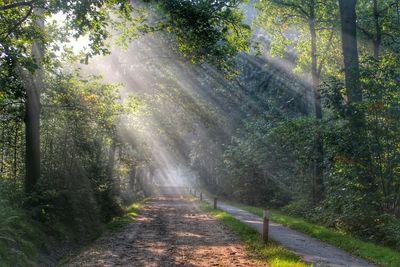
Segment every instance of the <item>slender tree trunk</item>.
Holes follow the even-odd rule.
[[[112,197],[118,193],[118,190],[115,184],[114,177],[115,158],[116,150],[116,146],[115,141],[112,141],[111,145],[110,145],[108,158],[107,171],[107,179],[110,185],[110,197]]]
[[[379,5],[378,0],[374,0],[374,5],[373,9],[374,16],[375,30],[376,36],[374,42],[374,58],[377,60],[379,60],[381,47],[382,39],[382,31],[379,20],[380,18],[379,9]]]
[[[17,182],[18,166],[18,157],[17,159],[18,153],[18,142],[19,132],[20,124],[19,126],[20,121],[16,119],[15,124],[14,141],[14,148],[13,163],[14,181],[15,184]]]
[[[26,96],[25,107],[26,156],[26,165],[25,188],[25,192],[29,194],[33,192],[40,177],[40,90],[43,85],[43,71],[41,68],[41,62],[43,55],[43,44],[39,41],[35,41],[32,46],[32,55],[38,65],[38,69],[32,74],[26,72],[25,79]],[[39,17],[35,23],[40,30],[44,30],[44,20],[41,18],[42,12],[41,10],[34,10]]]
[[[359,57],[358,52],[357,33],[356,29],[357,23],[356,8],[357,0],[339,0],[340,13],[341,17],[341,25],[342,45],[344,61],[345,83],[348,98],[349,118],[351,130],[352,146],[352,156],[354,162],[362,162],[362,166],[354,166],[357,171],[357,175],[360,182],[364,187],[365,192],[369,194],[375,192],[374,179],[369,170],[372,163],[371,157],[368,146],[368,135],[366,131],[365,118],[364,113],[359,109],[352,106],[363,101],[360,79]]]
[[[350,104],[360,102],[362,101],[362,95],[360,83],[359,57],[358,52],[358,47],[356,25],[356,6],[357,0],[339,0],[340,13],[341,19],[341,26],[342,46],[344,61],[345,83],[347,91],[348,100]]]
[[[317,36],[315,22],[315,0],[310,0],[310,9],[309,26],[311,37],[311,57],[312,61],[311,72],[312,86],[314,95],[315,115],[317,120],[321,120],[323,116],[322,110],[321,99],[321,95],[319,91],[320,77],[320,73],[318,70],[317,42]],[[318,203],[322,200],[324,187],[323,184],[323,162],[324,158],[323,143],[321,132],[317,129],[315,140],[315,158],[313,192],[313,198],[314,204]]]
[[[315,0],[310,0],[310,7],[309,28],[311,36],[311,53],[312,65],[311,63],[312,85],[314,94],[315,102],[315,114],[318,119],[322,118],[321,96],[318,89],[320,81],[320,75],[318,72],[318,67],[317,44],[317,36],[315,22]]]
[[[5,128],[7,127],[2,127],[1,142],[1,158],[0,173],[1,175],[4,171],[5,154]]]

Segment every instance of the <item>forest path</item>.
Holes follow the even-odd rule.
[[[280,224],[274,222],[270,222],[269,227],[269,237],[301,256],[304,261],[312,263],[316,266],[331,267],[340,267],[344,266],[359,267],[373,267],[374,265],[360,258],[354,256],[343,250],[306,235],[283,226]],[[218,200],[218,208],[227,212],[236,218],[257,230],[258,232],[262,233],[262,218],[241,209],[232,206]],[[209,198],[203,197],[205,201],[211,204],[214,202]]]
[[[84,251],[70,261],[66,266],[160,266],[164,267],[171,266],[266,266],[247,253],[243,244],[220,222],[211,216],[199,210],[194,202],[182,197],[157,197],[148,201],[136,220],[118,231],[106,234],[97,240],[88,250]]]

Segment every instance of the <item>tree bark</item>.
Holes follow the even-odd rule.
[[[41,61],[43,57],[43,44],[39,41],[35,41],[32,46],[32,55],[36,62],[37,68],[34,73],[25,73],[24,77],[26,90],[25,113],[25,124],[26,146],[26,159],[25,192],[28,194],[34,192],[36,184],[40,178],[40,90],[43,85],[43,70],[41,67]],[[38,9],[34,11],[38,15],[38,19],[35,22],[40,31],[44,29],[44,21],[41,17],[43,11]]]
[[[344,61],[345,83],[348,99],[349,104],[360,102],[362,101],[362,95],[360,83],[359,57],[358,52],[358,47],[356,25],[356,8],[357,0],[339,0],[339,4],[341,20],[341,26],[342,46]]]
[[[110,196],[111,198],[118,194],[119,193],[117,188],[115,184],[114,178],[115,158],[116,150],[117,148],[114,140],[113,140],[110,146],[109,151],[107,169],[107,179],[110,187],[109,190]]]
[[[15,185],[17,181],[18,167],[18,146],[19,134],[20,124],[20,120],[16,120],[15,123],[14,140],[13,165],[13,175]]]
[[[365,117],[363,111],[354,106],[354,104],[361,103],[363,99],[360,81],[360,73],[358,49],[357,36],[357,23],[356,8],[357,0],[339,0],[339,4],[341,19],[341,25],[342,45],[344,61],[345,80],[345,84],[348,98],[349,118],[351,130],[352,146],[352,155],[354,162],[362,162],[364,166],[355,166],[360,183],[363,184],[365,192],[369,193],[374,192],[373,176],[371,174],[368,169],[371,164],[371,158],[368,146],[367,144],[368,140],[365,124]]]
[[[379,60],[381,47],[382,39],[382,31],[379,20],[380,18],[379,9],[379,5],[378,0],[374,0],[374,5],[373,9],[374,16],[375,30],[376,36],[374,42],[374,58],[377,60]]]
[[[310,9],[309,26],[311,37],[311,56],[312,62],[311,66],[312,78],[312,85],[314,93],[315,103],[315,114],[318,120],[322,118],[321,96],[318,89],[320,82],[320,74],[318,71],[317,40],[317,36],[315,24],[315,0],[310,0]]]
[[[310,13],[309,20],[309,28],[311,36],[311,57],[312,61],[311,68],[311,72],[312,86],[314,95],[315,115],[317,120],[321,120],[323,116],[322,110],[321,99],[321,95],[319,91],[320,77],[320,73],[318,70],[317,40],[317,36],[315,22],[315,0],[310,0],[309,13]],[[313,200],[314,204],[318,203],[322,200],[324,187],[323,184],[323,162],[324,158],[323,143],[322,136],[319,130],[317,128],[317,133],[315,139],[315,158],[313,192]]]
[[[5,159],[5,143],[6,145],[5,138],[5,127],[2,127],[1,142],[1,148],[0,150],[1,154],[1,158],[0,173],[1,175],[4,171]]]

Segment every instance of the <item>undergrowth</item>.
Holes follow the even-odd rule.
[[[126,225],[135,220],[135,219],[138,215],[138,211],[143,207],[143,202],[138,202],[132,204],[128,206],[124,209],[124,213],[122,216],[118,217],[114,217],[110,222],[106,224],[105,229],[108,230],[112,230],[110,231],[116,230]]]
[[[38,250],[44,243],[45,239],[45,235],[40,225],[29,217],[24,210],[11,205],[7,200],[0,198],[0,266],[35,266]]]

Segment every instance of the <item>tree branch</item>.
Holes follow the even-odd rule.
[[[32,1],[19,2],[6,5],[0,6],[0,11],[3,11],[19,7],[27,6],[31,6],[35,3],[39,1],[40,0],[30,0]]]
[[[16,30],[24,21],[28,19],[28,17],[32,14],[33,10],[33,6],[31,5],[30,4],[30,8],[26,15],[15,24],[14,24],[12,28],[5,31],[0,35],[2,35],[6,33],[8,34],[4,37],[6,38],[10,36],[14,30]]]
[[[308,12],[301,6],[297,4],[293,3],[286,2],[281,0],[276,0],[272,2],[274,2],[279,5],[281,5],[285,7],[290,7],[296,9],[301,13],[307,17],[308,19],[310,16]]]

